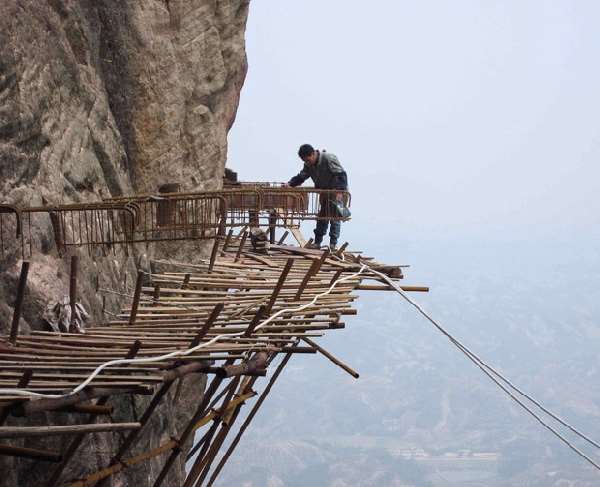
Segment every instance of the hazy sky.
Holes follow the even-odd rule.
[[[455,235],[467,232],[512,235],[577,233],[585,236],[599,233],[600,218],[600,1],[466,1],[252,0],[247,33],[249,68],[236,123],[230,134],[229,166],[238,171],[241,179],[286,181],[302,166],[295,153],[301,143],[308,142],[337,154],[348,172],[353,199],[353,221],[343,229],[352,233],[374,225],[390,228],[392,222],[406,231],[441,231]]]

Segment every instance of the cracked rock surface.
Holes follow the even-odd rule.
[[[141,192],[155,192],[164,183],[177,183],[185,190],[215,189],[221,185],[227,153],[227,133],[234,120],[247,68],[244,37],[250,0],[3,0],[0,4],[0,202],[26,206],[98,201],[105,197]],[[21,331],[42,327],[41,318],[46,303],[68,293],[69,255],[58,256],[50,223],[39,220],[32,225],[34,240]],[[105,257],[98,251],[80,251],[79,294],[86,309],[91,311],[94,322],[102,319],[99,288],[109,288],[127,294],[133,286],[135,267],[145,252],[161,257],[161,250],[149,249],[126,255],[119,251]],[[21,257],[21,245],[7,236],[12,228],[4,228],[5,251],[0,260],[0,332],[6,332],[11,320]],[[146,434],[148,445],[176,433],[203,391],[203,378],[187,382],[188,393],[175,402],[167,399],[160,414],[172,415],[176,421],[151,426]],[[0,456],[0,486],[24,486],[47,476],[52,466]],[[66,470],[64,479],[77,478],[109,460],[111,440],[108,434],[96,434],[82,449],[88,457],[75,459]],[[156,471],[158,463],[152,461],[147,470],[135,469],[115,478],[114,486],[146,486],[147,471]],[[134,414],[130,403],[116,404],[121,420],[129,420]],[[181,461],[165,485],[180,485],[184,467]],[[44,439],[45,448],[62,449],[66,440]],[[122,297],[111,295],[106,298],[106,308],[115,311]],[[39,417],[31,419],[41,425],[49,418]],[[6,424],[18,424],[13,417]],[[57,413],[51,421],[61,421]]]

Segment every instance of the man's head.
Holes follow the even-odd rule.
[[[298,153],[299,156],[306,164],[313,165],[317,162],[318,156],[318,152],[309,144],[304,144],[299,147]]]

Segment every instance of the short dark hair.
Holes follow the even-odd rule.
[[[314,152],[314,148],[309,144],[304,144],[302,145],[301,145],[298,151],[298,154],[301,159],[303,159],[308,156],[312,154]]]

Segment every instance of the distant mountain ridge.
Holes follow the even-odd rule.
[[[245,477],[253,487],[271,479],[277,485],[353,485],[476,486],[593,486],[600,480],[597,473],[523,413],[425,321],[392,292],[359,299],[359,318],[346,320],[348,329],[321,342],[362,374],[357,382],[324,360],[311,357],[292,361],[276,387],[225,472],[219,485],[232,485]],[[570,256],[548,246],[537,252],[534,244],[515,246],[512,261],[503,244],[479,250],[468,243],[436,258],[433,249],[411,250],[417,262],[428,260],[425,269],[415,265],[408,271],[408,281],[431,285],[431,295],[414,297],[468,345],[529,392],[594,438],[600,438],[600,390],[594,386],[600,366],[597,350],[600,345],[600,264],[595,250]],[[426,457],[402,455],[405,450],[422,451]],[[312,482],[299,484],[299,478]],[[555,262],[544,254],[555,255]]]

